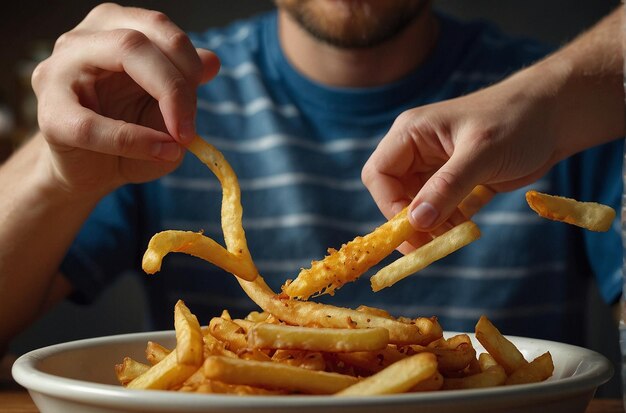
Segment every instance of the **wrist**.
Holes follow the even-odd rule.
[[[102,190],[78,191],[67,184],[57,169],[51,152],[42,135],[38,134],[23,148],[11,160],[15,165],[12,169],[23,175],[20,180],[14,184],[27,188],[33,198],[44,200],[49,207],[67,207],[91,209],[107,192]],[[25,170],[31,172],[24,175]]]

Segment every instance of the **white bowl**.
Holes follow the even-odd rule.
[[[35,403],[42,413],[102,413],[153,412],[183,413],[198,412],[253,412],[257,413],[284,412],[391,412],[396,413],[421,411],[434,413],[499,412],[513,413],[542,411],[576,413],[585,411],[598,386],[608,381],[613,373],[613,367],[605,357],[591,350],[555,342],[517,337],[508,337],[529,360],[547,351],[551,352],[555,366],[554,376],[542,383],[471,390],[444,391],[357,398],[344,398],[328,396],[235,396],[195,394],[160,391],[130,390],[117,385],[113,367],[127,356],[143,361],[146,344],[149,340],[173,347],[175,339],[173,331],[121,335],[75,341],[42,348],[23,355],[13,364],[12,373],[17,382],[27,388]],[[477,351],[484,351],[474,336],[470,334]]]

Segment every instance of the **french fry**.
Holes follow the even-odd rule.
[[[497,363],[503,367],[507,374],[511,374],[520,367],[528,363],[520,351],[505,337],[499,331],[485,316],[481,316],[476,326],[475,331],[476,338],[496,361]]]
[[[198,233],[182,231],[166,231],[153,236],[143,257],[142,266],[146,273],[151,274],[160,270],[161,261],[166,254],[173,251],[184,252],[206,260],[246,280],[254,280],[258,273],[249,252],[243,228],[241,224],[242,212],[239,187],[236,175],[222,153],[197,135],[187,148],[215,174],[222,186],[222,201],[221,220],[226,246],[226,250],[210,238]]]
[[[407,211],[404,209],[393,218],[383,224],[367,235],[356,238],[342,246],[339,250],[329,249],[329,254],[322,261],[313,261],[310,269],[303,269],[294,280],[283,287],[283,292],[293,298],[306,299],[319,292],[323,294],[333,294],[334,290],[348,282],[353,281],[392,252],[414,232],[408,220]]]
[[[452,372],[462,370],[469,366],[472,361],[476,359],[476,352],[469,338],[466,334],[461,334],[450,338],[431,343],[427,347],[411,346],[412,350],[416,352],[422,352],[426,351],[431,352],[437,357],[438,367],[441,372]]]
[[[207,378],[221,381],[232,384],[240,384],[273,389],[281,389],[293,392],[298,392],[310,394],[333,394],[357,382],[358,378],[346,375],[311,370],[287,365],[280,363],[243,360],[216,356],[206,358],[203,368],[204,373]]]
[[[124,386],[125,386],[130,382],[140,375],[144,373],[151,367],[143,363],[137,361],[129,357],[125,357],[122,363],[115,365],[115,370],[116,376],[119,382]]]
[[[204,380],[193,388],[188,389],[187,391],[192,391],[196,393],[221,394],[228,394],[242,396],[261,396],[284,395],[288,392],[281,390],[271,390],[245,385],[228,384],[215,380]]]
[[[546,194],[531,190],[526,193],[526,199],[530,207],[539,215],[548,219],[564,222],[594,231],[604,232],[609,230],[615,218],[616,214],[615,210],[609,206],[593,202],[582,202],[574,199]]]
[[[329,254],[322,261],[314,261],[309,269],[302,269],[295,280],[286,283],[283,287],[283,292],[290,297],[305,300],[316,294],[333,294],[335,290],[347,283],[355,280],[377,263],[387,256],[415,232],[408,220],[406,207],[394,217],[368,234],[360,236],[345,244],[338,250],[328,249]],[[478,186],[461,202],[458,208],[468,219],[475,213],[491,199],[494,193],[486,187]]]
[[[436,357],[431,353],[421,353],[403,359],[347,388],[337,393],[337,396],[362,396],[403,393],[419,383],[432,377],[437,371],[437,364]]]
[[[380,270],[370,279],[372,290],[376,292],[388,287],[435,262],[476,240],[480,237],[480,231],[476,225],[471,221],[466,221],[434,239],[428,243],[406,255],[398,259]]]
[[[363,329],[348,329],[307,327],[260,323],[249,330],[247,337],[248,348],[263,349],[290,349],[314,351],[337,352],[370,351],[379,350],[385,348],[389,341],[389,330],[380,327]]]
[[[476,374],[464,377],[452,378],[445,378],[442,388],[444,390],[471,389],[476,388],[493,387],[503,385],[507,379],[507,375],[503,367],[499,365],[494,365],[486,370]]]
[[[533,383],[543,381],[552,376],[554,370],[554,366],[551,355],[548,351],[532,361],[520,367],[512,373],[510,374],[505,383],[507,385]]]
[[[248,280],[252,280],[257,277],[258,272],[255,266],[251,265],[249,260],[233,254],[229,252],[216,242],[210,238],[198,232],[187,231],[167,230],[155,234],[150,240],[142,260],[142,267],[145,272],[149,274],[153,274],[160,270],[162,260],[165,255],[170,252],[180,252],[197,257],[213,264],[238,277]]]
[[[225,348],[230,351],[236,353],[247,348],[247,342],[245,333],[243,328],[233,321],[224,319],[220,317],[213,317],[209,323],[209,333],[214,337],[225,343]]]
[[[173,388],[181,384],[191,376],[194,372],[198,370],[198,366],[179,364],[177,361],[177,352],[173,351],[165,357],[165,358],[145,372],[127,384],[127,388],[132,389],[141,389],[164,390]]]
[[[376,351],[341,353],[337,353],[336,357],[343,362],[356,368],[364,375],[370,375],[378,372],[386,368],[392,364],[407,357],[414,354],[409,346],[402,347],[400,351],[396,345],[389,345],[382,350]],[[410,355],[406,353],[410,351]]]
[[[181,299],[175,304],[174,322],[177,342],[176,349],[178,363],[198,367],[203,364],[203,335],[198,321],[195,315],[193,315]]]
[[[269,312],[279,319],[293,325],[311,326],[333,328],[365,328],[382,327],[388,329],[390,343],[399,344],[427,344],[443,335],[443,331],[435,317],[428,318],[422,317],[406,322],[373,315],[350,309],[312,302],[295,300],[275,295],[265,282],[261,276],[250,282],[238,279],[239,284],[250,298],[265,311]]]
[[[279,349],[274,352],[271,358],[272,361],[311,370],[324,371],[326,368],[326,361],[322,353],[299,350],[285,350]]]
[[[488,353],[481,353],[479,356],[478,360],[480,368],[481,371],[485,371],[491,367],[495,365],[498,365],[497,361]]]
[[[168,355],[172,351],[155,342],[149,341],[146,348],[145,354],[146,358],[151,365],[155,365]]]
[[[436,391],[442,388],[444,382],[444,378],[442,374],[437,370],[431,377],[424,380],[418,383],[410,389],[409,388],[409,392],[417,392]]]

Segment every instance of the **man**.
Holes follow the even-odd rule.
[[[191,155],[182,159],[183,145],[192,139],[194,131],[222,151],[240,178],[247,242],[260,272],[274,289],[332,248],[367,232],[384,220],[359,178],[361,168],[397,115],[409,108],[461,95],[482,87],[541,57],[546,51],[535,43],[510,39],[485,24],[462,24],[432,12],[428,1],[277,1],[278,11],[191,37],[195,50],[184,33],[160,13],[105,4],[94,9],[75,29],[60,38],[51,57],[37,68],[32,81],[39,100],[40,133],[0,170],[0,185],[14,196],[2,200],[0,243],[12,246],[0,252],[0,342],[5,342],[49,306],[69,295],[79,301],[91,301],[119,272],[140,269],[140,259],[151,235],[163,229],[203,230],[208,236],[220,240],[220,185],[207,169]],[[470,330],[484,312],[506,333],[578,342],[583,335],[576,318],[582,314],[585,278],[593,269],[610,301],[619,291],[611,282],[622,258],[606,237],[597,237],[569,228],[565,230],[532,217],[519,191],[493,201],[476,220],[484,232],[481,240],[395,287],[373,294],[366,279],[344,287],[330,300],[350,308],[363,304],[386,308],[397,316],[437,315],[446,330]],[[154,328],[170,328],[173,303],[181,297],[203,321],[225,308],[238,315],[255,308],[231,276],[202,261],[182,254],[171,254],[157,277],[144,276]],[[604,203],[618,205],[621,150],[613,147],[589,153],[555,171],[540,187],[549,191],[570,190]],[[604,169],[596,172],[607,185],[592,187],[563,175],[595,168],[600,161]],[[14,310],[24,301],[36,303],[16,318]],[[216,77],[218,55],[222,67]]]

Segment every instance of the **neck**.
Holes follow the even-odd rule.
[[[341,87],[372,87],[387,84],[400,79],[410,73],[423,63],[435,45],[438,33],[438,24],[430,10],[423,13],[395,37],[375,47],[359,49],[350,49],[340,48],[321,42],[306,31],[284,10],[279,10],[279,41],[288,60],[300,73],[314,81],[328,86]]]

